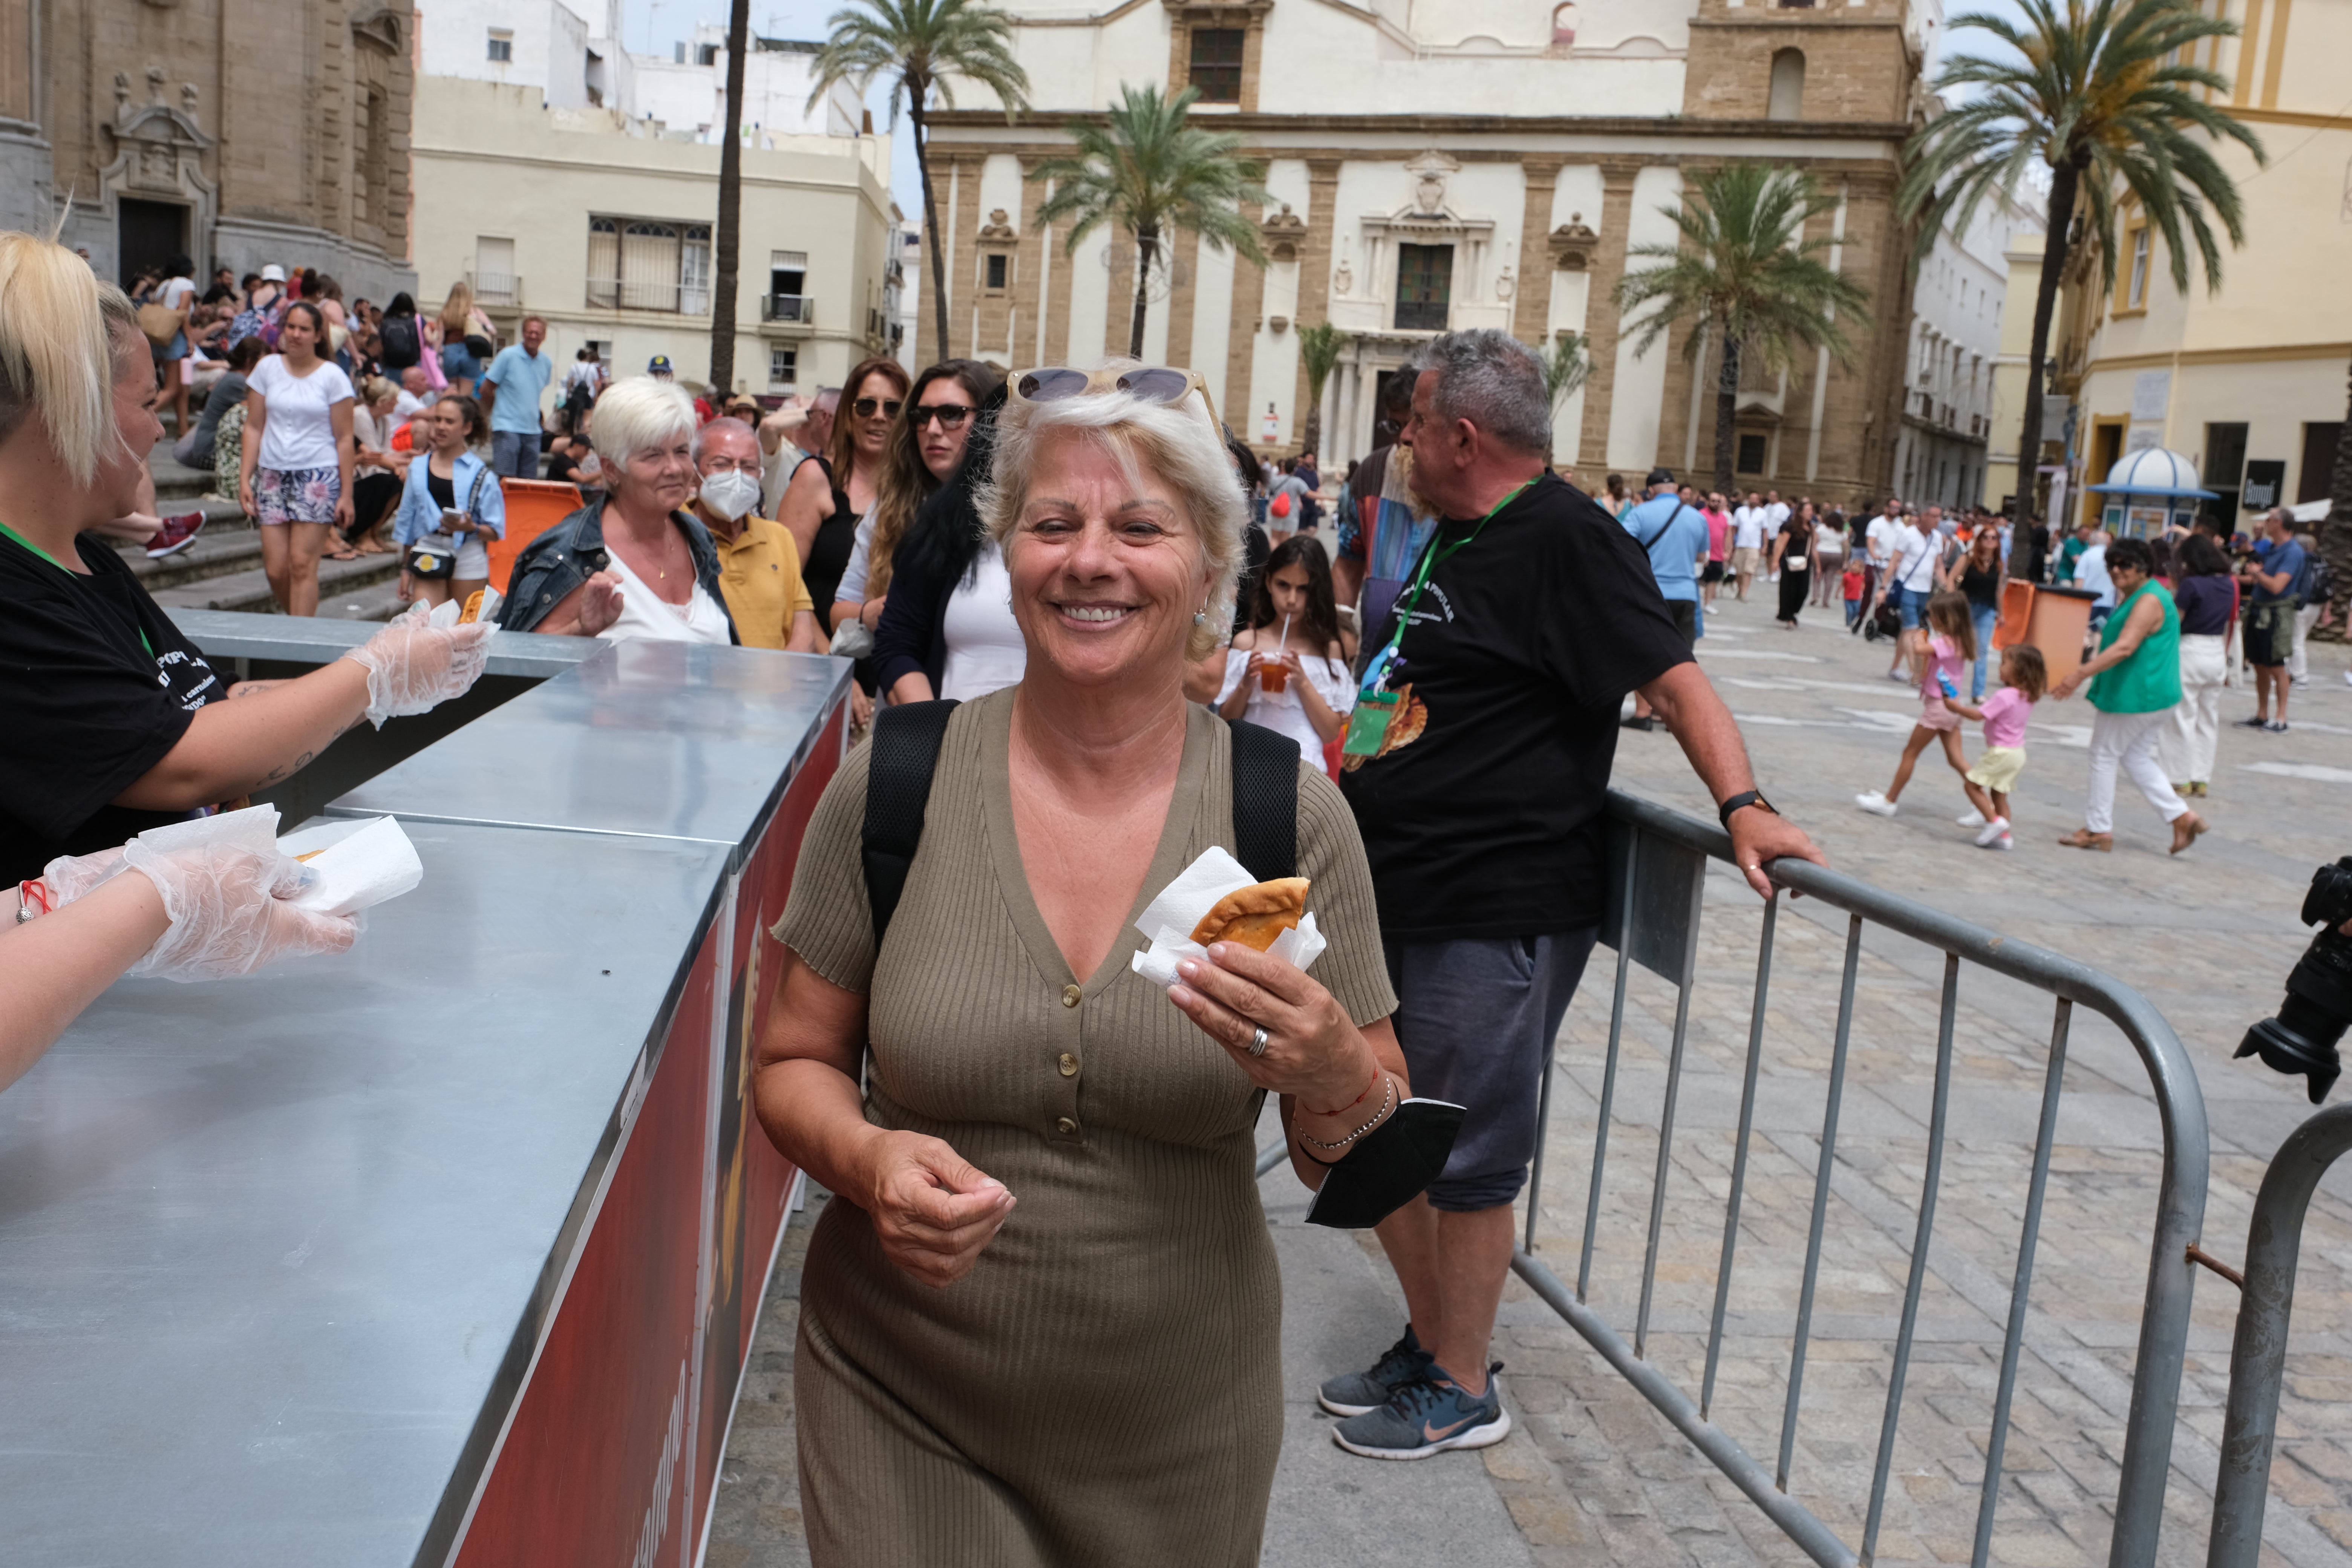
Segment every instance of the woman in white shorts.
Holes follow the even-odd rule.
[[[399,596],[436,605],[454,597],[461,603],[487,584],[489,575],[487,540],[504,536],[505,517],[500,482],[472,447],[481,437],[485,422],[478,405],[471,398],[446,393],[415,420],[429,444],[422,461],[411,460],[394,524],[395,542],[404,557]],[[420,577],[408,568],[420,543],[431,556],[455,558],[453,574]]]

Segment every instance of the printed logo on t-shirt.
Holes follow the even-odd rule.
[[[171,648],[157,656],[159,685],[173,694],[173,700],[184,711],[193,711],[223,695],[217,677],[199,653]]]

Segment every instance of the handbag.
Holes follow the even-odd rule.
[[[463,340],[464,346],[468,354],[478,360],[486,361],[495,356],[496,345],[488,338],[476,333],[467,333]]]
[[[186,313],[153,301],[138,306],[137,320],[139,327],[153,346],[159,349],[168,348],[183,331]]]
[[[874,632],[860,621],[855,619],[835,627],[828,651],[833,655],[856,659],[869,657],[874,652]]]
[[[457,555],[463,547],[460,542],[445,533],[436,532],[417,541],[409,547],[404,561],[404,569],[412,575],[422,580],[440,581],[454,577]],[[466,514],[469,518],[478,517],[478,503],[489,469],[485,467],[478,470],[468,493]]]

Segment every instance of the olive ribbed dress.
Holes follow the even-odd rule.
[[[1009,795],[1011,688],[960,707],[948,725],[917,858],[877,963],[859,855],[867,751],[852,752],[814,812],[777,937],[833,984],[870,994],[866,1118],[876,1125],[937,1135],[1016,1194],[1017,1206],[969,1276],[941,1291],[913,1281],[883,1258],[864,1210],[835,1200],[816,1226],[805,1261],[795,1372],[802,1502],[817,1568],[1026,1568],[1039,1564],[1245,1568],[1255,1563],[1281,1435],[1279,1279],[1253,1171],[1259,1094],[1223,1052],[1129,964],[1145,942],[1130,925],[1148,900],[1212,844],[1233,849],[1229,730],[1194,706],[1167,823],[1120,941],[1082,985],[1070,973],[1034,904],[1022,867]],[[1360,1026],[1392,1012],[1368,868],[1351,815],[1320,767],[1301,763],[1297,860],[1328,948],[1310,971]]]

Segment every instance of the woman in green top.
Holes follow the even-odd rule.
[[[2124,539],[2108,546],[2105,563],[2120,599],[2103,628],[2100,651],[2051,689],[2053,698],[2065,699],[2088,683],[2090,702],[2098,710],[2090,739],[2090,784],[2084,827],[2059,841],[2063,846],[2105,852],[2113,849],[2113,806],[2118,766],[2173,827],[2170,853],[2179,855],[2207,830],[2208,824],[2179,799],[2156,760],[2155,750],[2170,710],[2180,701],[2179,618],[2169,592],[2154,580],[2155,560],[2146,542]]]

